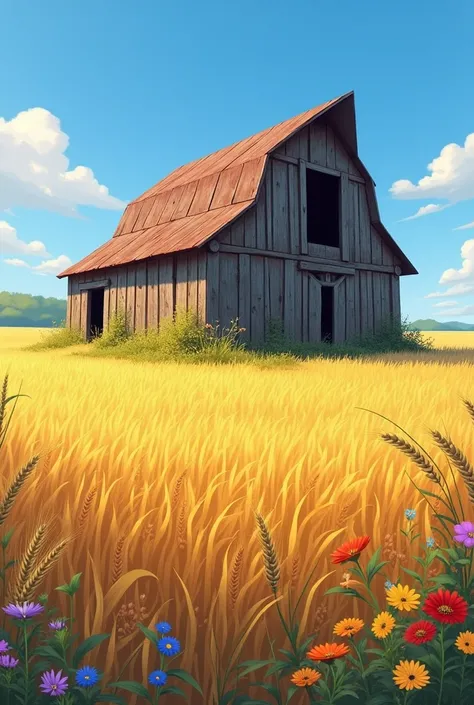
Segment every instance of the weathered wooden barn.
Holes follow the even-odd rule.
[[[116,310],[125,310],[129,325],[133,330],[156,329],[164,318],[172,316],[177,307],[196,311],[202,321],[226,325],[237,316],[248,340],[256,344],[262,342],[272,319],[281,322],[287,335],[297,341],[343,341],[357,334],[377,329],[387,317],[400,318],[400,276],[418,273],[381,223],[375,193],[375,184],[358,156],[353,91],[205,157],[178,168],[127,206],[112,239],[58,276],[68,278],[67,323],[90,337],[93,330],[102,330]]]

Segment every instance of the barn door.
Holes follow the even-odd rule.
[[[308,299],[308,342],[319,342],[325,339],[332,343],[342,343],[345,339],[345,288],[344,283],[345,275],[337,275],[326,273],[311,273],[307,276],[309,280]]]

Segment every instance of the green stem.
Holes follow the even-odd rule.
[[[370,587],[370,584],[361,566],[360,565],[358,557],[354,562],[355,562],[359,572],[358,574],[362,579],[372,603],[372,605],[377,613],[381,611],[377,600]]]
[[[403,704],[406,705],[408,700],[408,691],[405,691],[404,700],[403,699]]]
[[[72,650],[72,638],[73,633],[74,611],[74,599],[73,595],[69,595],[70,603],[70,642],[69,646]]]
[[[24,667],[25,675],[25,694],[24,701],[25,705],[29,704],[28,703],[29,678],[28,655],[27,627],[26,622],[25,621],[23,625],[24,646],[25,654],[25,663]]]
[[[359,664],[360,662],[361,671],[360,671],[363,684],[365,690],[369,699],[371,694],[364,674],[365,668],[359,649],[352,636],[349,641],[352,642],[353,646],[358,658]]]
[[[460,699],[461,701],[464,687],[464,685],[465,669],[466,665],[467,655],[464,655],[461,675],[460,692]]]
[[[6,550],[4,545],[2,543],[2,568],[3,572],[2,585],[2,604],[6,603],[5,602],[6,582],[5,566],[6,564]],[[5,611],[3,614],[3,621],[2,626],[5,630],[6,616]]]
[[[441,658],[441,674],[440,679],[439,694],[437,702],[437,705],[441,705],[442,699],[442,694],[444,682],[445,661],[444,638],[444,625],[441,625],[440,634]]]

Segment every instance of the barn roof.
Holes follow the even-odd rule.
[[[358,157],[355,125],[354,94],[350,92],[216,152],[178,168],[136,199],[128,204],[112,238],[80,261],[59,274],[58,278],[103,268],[117,266],[152,257],[198,247],[202,245],[254,204],[264,173],[269,154],[300,129],[329,110],[338,106],[342,109],[335,113],[336,123],[340,121],[346,144],[368,181],[369,191],[373,189],[373,181]],[[372,221],[389,246],[401,260],[403,274],[418,273],[380,222],[374,193],[370,199]]]

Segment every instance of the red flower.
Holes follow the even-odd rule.
[[[338,564],[357,559],[362,551],[366,548],[370,541],[370,537],[368,536],[354,538],[340,546],[336,551],[331,554],[332,564]]]
[[[420,620],[411,624],[405,632],[404,637],[405,641],[414,644],[419,645],[433,640],[437,632],[436,627],[430,622],[424,620]]]
[[[441,623],[448,624],[463,623],[466,619],[468,611],[468,603],[455,591],[451,592],[440,588],[437,592],[432,593],[428,596],[422,609],[427,614]]]

